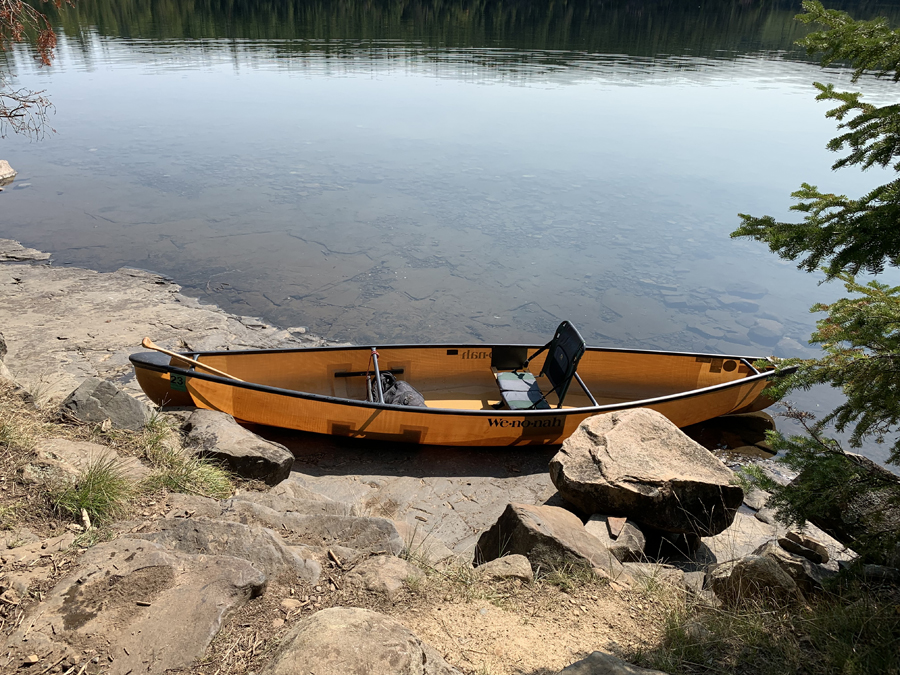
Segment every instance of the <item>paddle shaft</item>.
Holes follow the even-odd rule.
[[[163,353],[194,365],[219,376],[241,382],[242,380],[225,372],[205,364],[172,351],[160,347],[154,344],[149,337],[145,337],[141,344],[143,347]]]

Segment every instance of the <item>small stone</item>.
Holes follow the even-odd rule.
[[[614,539],[619,537],[626,523],[627,518],[621,517],[607,517],[607,524],[610,534]]]
[[[277,629],[284,625],[285,621],[281,618],[277,618],[272,621],[272,627]]]
[[[25,657],[23,665],[34,665],[40,661],[39,657],[35,654],[31,654]]]
[[[289,612],[299,608],[304,604],[301,601],[293,598],[287,598],[282,601],[280,605],[282,609]]]
[[[519,554],[512,554],[485,563],[476,568],[475,573],[481,580],[499,580],[511,578],[517,578],[530,583],[534,577],[532,566],[526,556]]]
[[[800,555],[817,564],[823,564],[829,562],[829,555],[825,546],[819,541],[814,538],[797,531],[789,531],[784,537],[778,539],[778,544],[787,551]]]

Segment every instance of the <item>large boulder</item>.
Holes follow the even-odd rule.
[[[149,407],[118,388],[108,381],[89,377],[62,402],[62,410],[84,422],[93,423],[104,423],[108,418],[114,427],[140,432],[150,419],[152,414]]]
[[[663,531],[709,536],[721,532],[731,524],[743,498],[743,491],[734,482],[734,473],[707,450],[689,438],[660,413],[642,408],[593,416],[582,422],[550,462],[550,476],[563,498],[584,512],[626,517]]]
[[[294,459],[293,454],[282,445],[264,439],[238,425],[231,416],[221,412],[206,410],[197,410],[186,421],[183,428],[187,435],[187,443],[205,456],[224,462],[232,471],[245,478],[260,480],[270,485],[275,485],[289,476]]]
[[[586,531],[580,519],[571,512],[559,507],[518,504],[509,504],[496,523],[481,535],[476,546],[475,561],[476,565],[510,554],[520,554],[526,556],[533,566],[540,566],[546,569],[553,569],[565,564],[588,566],[614,581],[630,581],[618,559],[596,538]]]
[[[267,576],[246,561],[229,556],[191,555],[170,551],[150,541],[122,538],[92,548],[85,552],[76,571],[60,580],[40,604],[36,605],[8,640],[8,648],[19,653],[34,654],[50,664],[64,657],[82,656],[84,645],[91,645],[104,664],[104,673],[122,675],[190,668],[204,653],[228,614],[264,590]]]
[[[263,668],[262,675],[345,675],[353,673],[381,673],[395,675],[461,675],[459,671],[448,664],[435,649],[423,642],[397,620],[379,613],[359,608],[332,608],[320,611],[303,620],[282,639],[281,646],[267,666]]]

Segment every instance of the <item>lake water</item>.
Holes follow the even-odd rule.
[[[702,2],[694,9],[672,2],[637,2],[623,7],[585,2],[547,8],[546,3],[386,2],[354,6],[288,1],[271,15],[239,2],[162,9],[148,0],[82,3],[58,18],[60,45],[54,66],[40,69],[23,49],[6,54],[15,85],[46,90],[55,105],[54,132],[38,142],[11,135],[0,141],[0,155],[20,172],[15,184],[0,195],[0,235],[55,253],[54,262],[107,270],[134,265],[171,276],[190,293],[233,312],[345,341],[379,343],[462,340],[545,341],[562,318],[575,322],[590,344],[783,356],[810,355],[811,304],[840,296],[841,289],[778,259],[759,243],[730,240],[740,212],[789,218],[790,195],[804,180],[832,192],[857,195],[883,180],[877,172],[829,171],[835,156],[824,148],[836,131],[811,84],[815,79],[861,89],[874,101],[889,100],[897,85],[865,79],[853,86],[842,68],[821,69],[792,46],[804,28],[792,19],[800,3],[743,4]],[[898,12],[891,4],[844,3],[859,16]]]

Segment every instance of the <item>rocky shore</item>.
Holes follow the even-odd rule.
[[[813,596],[853,553],[817,527],[793,532],[774,521],[763,492],[744,492],[726,464],[657,414],[643,409],[591,418],[560,448],[482,450],[400,447],[241,427],[224,415],[208,411],[149,411],[127,359],[146,335],[168,349],[262,348],[324,344],[301,329],[278,329],[256,318],[232,316],[183,295],[171,280],[132,268],[109,273],[54,267],[46,254],[0,239],[0,372],[5,400],[27,408],[34,399],[90,430],[91,440],[75,440],[46,426],[28,452],[15,459],[15,474],[0,487],[5,497],[38,493],[53,481],[76,481],[98,456],[108,456],[114,432],[133,435],[162,419],[172,441],[189,453],[216,460],[240,477],[233,492],[220,498],[158,489],[135,498],[131,510],[103,528],[103,537],[85,515],[61,529],[13,526],[1,536],[0,595],[4,649],[0,670],[77,675],[182,672],[211,673],[650,673],[622,661],[659,644],[664,606],[669,601],[717,607],[757,596],[791,604]],[[733,419],[734,446],[764,444],[759,431],[771,423],[763,414]],[[145,456],[124,453],[119,460],[137,484],[155,470]]]

